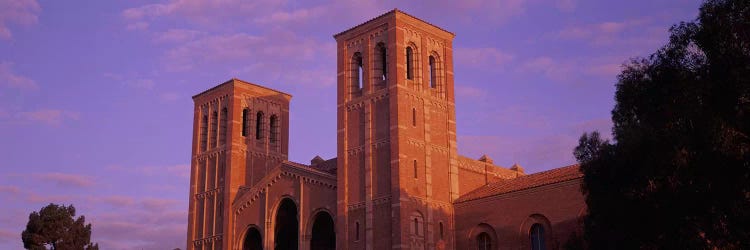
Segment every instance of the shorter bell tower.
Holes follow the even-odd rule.
[[[271,168],[288,159],[289,139],[289,104],[291,95],[237,79],[232,79],[194,96],[193,138],[191,168],[189,212],[187,243],[188,249],[229,249],[229,239],[233,239],[230,206],[240,189],[250,187],[266,175]]]

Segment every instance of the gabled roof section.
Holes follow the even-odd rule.
[[[273,89],[260,85],[252,83],[237,78],[233,78],[229,80],[215,86],[211,88],[193,96],[192,97],[193,99],[206,93],[210,92],[223,86],[232,83],[238,83],[250,85],[250,86],[270,91],[278,93],[283,95],[288,99],[289,99],[293,96],[289,94],[278,90]]]
[[[436,28],[442,31],[449,33],[451,36],[455,36],[455,34],[440,27],[428,22],[400,10],[396,8],[394,8],[394,9],[378,16],[346,30],[333,35],[334,38],[338,38],[338,36],[370,23],[389,15],[394,15],[397,13],[399,13],[417,20]]]
[[[457,199],[454,203],[460,203],[484,198],[492,196],[514,192],[566,181],[576,179],[582,178],[583,174],[579,170],[579,164],[568,166],[528,175],[520,176],[516,178],[507,180],[502,180],[494,182],[467,193]]]

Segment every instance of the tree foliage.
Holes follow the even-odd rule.
[[[603,141],[597,133],[584,134],[574,152],[584,174],[583,188],[588,208],[585,224],[584,236],[587,246],[592,249],[750,249],[750,133],[750,0],[708,0],[702,4],[698,20],[672,26],[668,43],[648,58],[635,59],[626,64],[618,78],[615,107],[612,112],[613,128],[613,143]]]
[[[91,230],[91,224],[85,224],[85,216],[80,216],[74,219],[75,215],[75,208],[71,205],[68,206],[53,204],[52,203],[42,208],[39,212],[34,211],[29,216],[29,220],[25,229],[22,233],[22,238],[25,248],[34,250],[43,249],[77,249],[98,250],[98,244],[90,242]]]

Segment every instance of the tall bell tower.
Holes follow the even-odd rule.
[[[452,42],[454,34],[396,9],[334,36],[337,42],[337,75],[338,87],[337,108],[338,116],[337,145],[338,163],[337,246],[343,249],[454,249],[454,224],[452,202],[458,195],[456,132],[452,56]]]

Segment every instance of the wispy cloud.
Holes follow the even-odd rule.
[[[14,73],[12,69],[13,63],[5,61],[0,63],[0,86],[22,90],[38,90],[39,88],[35,81],[29,78]],[[2,10],[0,10],[0,15],[2,14]]]
[[[163,211],[180,203],[179,202],[179,201],[172,199],[163,199],[151,198],[147,198],[142,201],[142,203],[143,207],[148,210],[151,211]]]
[[[27,202],[34,203],[56,203],[60,204],[65,203],[71,203],[74,197],[70,195],[47,194],[43,194],[31,192],[29,192],[23,197]]]
[[[0,39],[12,39],[12,33],[9,26],[11,24],[30,25],[38,23],[38,16],[41,8],[36,0],[2,0],[0,3]]]
[[[20,233],[18,232],[13,231],[5,229],[0,229],[0,242],[5,242],[18,241],[20,237]]]
[[[153,89],[153,88],[155,84],[153,80],[151,79],[132,79],[134,80],[129,80],[124,82],[125,85],[131,88],[149,90]]]
[[[147,166],[125,167],[116,165],[108,166],[107,165],[106,169],[111,170],[141,175],[147,176],[166,175],[174,176],[184,178],[188,178],[190,174],[190,164],[175,164],[177,165],[157,166]]]
[[[43,124],[56,126],[62,124],[66,120],[77,120],[80,118],[80,114],[77,112],[69,111],[54,109],[41,109],[41,110],[21,112],[18,113],[17,116],[22,119],[31,122],[38,122]]]
[[[89,198],[89,201],[95,203],[103,203],[111,205],[117,207],[127,207],[132,205],[135,204],[135,200],[131,197],[127,196],[115,195],[111,195],[109,196],[97,197],[93,197]]]
[[[0,186],[0,193],[2,193],[14,195],[21,193],[21,189],[15,186]]]
[[[90,216],[94,229],[92,233],[92,241],[96,241],[105,249],[165,249],[184,248],[187,224],[187,207],[178,207],[170,203],[170,206],[164,206],[158,200],[155,204],[157,209],[142,209],[137,207],[119,210],[115,212]]]
[[[287,11],[285,10],[281,10],[274,12],[267,16],[262,16],[255,19],[255,22],[261,24],[274,24],[296,22],[300,22],[312,19],[313,18],[318,17],[326,13],[326,9],[321,6],[305,9],[299,9]]]
[[[41,173],[37,174],[34,174],[31,176],[40,181],[52,182],[59,186],[64,187],[89,187],[93,186],[95,182],[90,176],[73,174],[59,173]]]
[[[456,48],[454,53],[456,64],[469,67],[480,67],[486,69],[490,69],[494,70],[503,69],[505,65],[513,60],[514,56],[506,52],[496,48]]]
[[[571,77],[569,73],[574,70],[576,65],[570,62],[561,60],[557,60],[547,56],[541,56],[526,60],[526,61],[519,65],[518,69],[523,73],[540,73],[551,79],[558,81],[563,81],[568,79]]]
[[[160,99],[163,101],[167,102],[171,102],[179,100],[182,96],[180,94],[173,92],[168,92],[160,94]]]
[[[164,62],[167,69],[173,71],[183,71],[192,69],[205,63],[222,62],[239,62],[249,58],[266,63],[279,63],[293,57],[297,62],[310,60],[321,54],[328,45],[311,39],[301,37],[289,32],[278,31],[272,34],[267,34],[263,36],[257,36],[244,33],[238,33],[222,35],[214,35],[202,37],[167,50],[164,56]]]
[[[202,32],[196,30],[184,29],[171,29],[161,32],[155,32],[153,40],[157,43],[182,43],[190,41],[202,34]]]
[[[559,10],[563,12],[571,12],[576,9],[577,1],[575,0],[557,0],[556,2],[556,6],[558,9]]]
[[[516,71],[523,74],[540,74],[556,82],[577,82],[590,80],[593,77],[608,77],[612,79],[621,72],[622,64],[626,62],[628,58],[627,56],[582,57],[570,58],[554,58],[550,56],[540,56],[524,60],[516,67]]]
[[[649,18],[634,18],[630,19],[617,21],[609,21],[590,24],[570,25],[558,31],[549,37],[553,39],[557,39],[583,41],[589,44],[599,46],[616,46],[620,45],[639,46],[646,46],[653,47],[663,42],[668,36],[668,29],[662,24],[655,24],[653,19]]]
[[[165,3],[151,4],[125,9],[121,14],[124,19],[131,25],[137,23],[143,23],[139,26],[148,26],[150,22],[158,18],[182,18],[193,23],[208,25],[214,25],[224,21],[228,18],[233,18],[250,15],[257,15],[257,13],[267,13],[275,7],[283,4],[283,1],[277,0],[265,0],[251,1],[231,0],[211,1],[189,0],[171,0]],[[220,15],[223,18],[215,18]]]
[[[480,98],[486,96],[486,92],[481,89],[475,87],[464,85],[459,85],[455,86],[455,91],[456,95],[463,98],[463,97],[472,99],[473,98]]]
[[[126,25],[126,29],[128,30],[135,31],[139,31],[146,30],[148,29],[150,25],[148,22],[143,21],[139,21],[137,22],[133,22]]]

